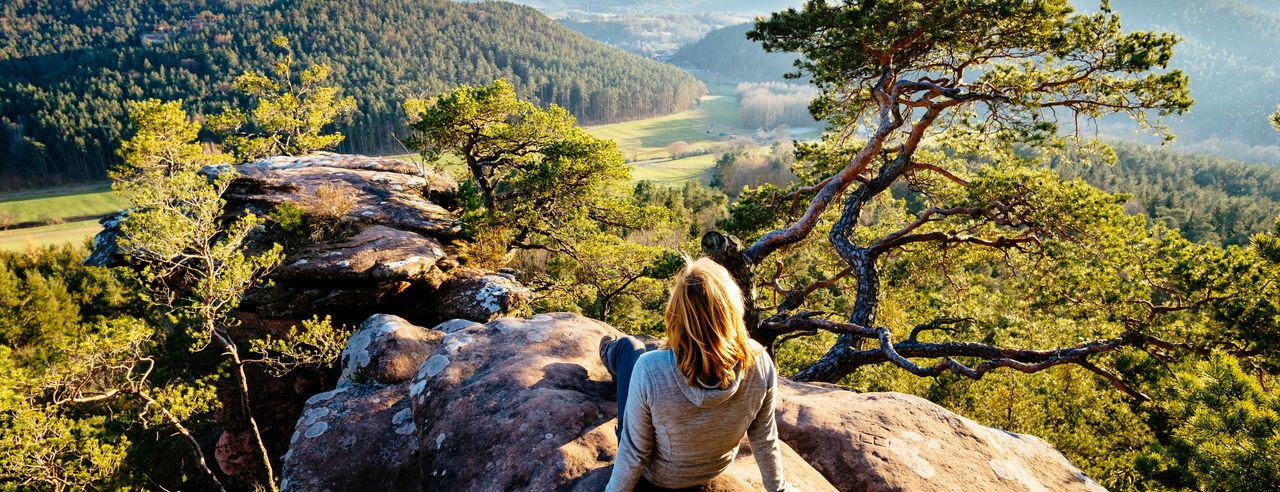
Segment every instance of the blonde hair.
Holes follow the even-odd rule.
[[[745,368],[754,365],[756,353],[748,346],[748,337],[743,319],[744,303],[740,288],[725,268],[711,259],[703,257],[687,263],[685,269],[674,282],[664,316],[668,345],[674,353],[678,369],[692,387],[701,381],[705,384],[717,384],[722,389],[730,386],[736,378],[735,368],[740,364]]]

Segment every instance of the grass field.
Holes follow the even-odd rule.
[[[117,196],[104,184],[56,188],[0,194],[0,218],[13,223],[19,223],[83,217],[99,216],[121,210],[126,206],[124,200]]]
[[[0,193],[0,220],[12,224],[46,221],[58,222],[75,218],[92,217],[103,215],[121,210],[127,205],[124,200],[113,193],[105,183],[90,184],[4,193]],[[39,226],[0,231],[0,250],[19,251],[36,246],[85,241],[100,230],[97,218]]]
[[[709,178],[709,172],[714,165],[716,156],[713,153],[671,160],[663,159],[632,163],[632,178],[637,181],[647,180],[666,185],[679,185],[686,181],[699,180],[706,184]]]
[[[735,135],[744,135],[753,132],[739,127],[739,105],[732,96],[722,95],[704,96],[699,106],[691,110],[662,117],[612,124],[587,127],[588,131],[597,137],[615,140],[623,154],[629,161],[641,161],[669,157],[666,147],[676,142],[682,141],[693,145],[716,142],[727,141]]]
[[[0,250],[11,251],[23,251],[31,247],[37,247],[46,245],[85,241],[100,230],[100,226],[97,220],[86,220],[61,224],[4,231],[0,231]]]

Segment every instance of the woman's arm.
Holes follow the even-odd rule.
[[[632,375],[628,391],[629,395],[625,411],[625,422],[618,422],[622,427],[622,433],[612,473],[605,492],[628,492],[634,488],[647,464],[654,447],[654,427],[651,419],[650,404],[651,399],[648,390],[648,365],[638,361]]]
[[[783,476],[781,452],[775,420],[775,398],[777,382],[776,367],[767,354],[761,352],[759,356],[763,359],[757,363],[765,365],[767,387],[762,404],[748,430],[748,437],[754,457],[760,469],[763,483],[769,492],[789,490]]]

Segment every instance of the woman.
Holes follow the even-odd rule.
[[[664,316],[669,349],[646,352],[642,343],[631,337],[601,340],[601,354],[607,368],[615,375],[618,393],[619,451],[606,491],[653,490],[698,490],[732,464],[742,435],[747,434],[767,491],[787,490],[781,468],[781,455],[774,418],[777,368],[760,345],[747,337],[743,319],[743,301],[741,291],[725,268],[707,257],[689,263],[674,284]]]

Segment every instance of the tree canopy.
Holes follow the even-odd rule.
[[[577,126],[574,116],[556,104],[544,109],[518,97],[510,84],[501,79],[481,87],[461,86],[428,100],[412,100],[405,104],[415,132],[406,143],[420,152],[425,164],[444,168],[451,162],[462,161],[467,178],[463,189],[475,198],[464,201],[464,217],[474,238],[471,255],[476,264],[498,268],[514,263],[526,274],[522,280],[542,293],[543,306],[579,310],[608,321],[623,297],[646,303],[662,296],[659,280],[675,273],[673,247],[684,242],[679,233],[665,240],[677,211],[640,200],[627,188],[631,173],[614,141],[596,138]]]
[[[1191,105],[1184,74],[1166,69],[1176,38],[1165,33],[1123,32],[1114,13],[1078,14],[1064,1],[995,1],[811,3],[761,19],[748,35],[770,49],[801,54],[796,67],[822,90],[811,109],[837,126],[822,144],[801,149],[800,183],[787,190],[763,188],[736,205],[730,230],[759,239],[743,246],[730,238],[709,236],[703,247],[733,266],[744,287],[754,287],[755,268],[770,256],[813,245],[810,233],[821,224],[828,228],[829,251],[843,267],[810,287],[786,288],[779,281],[786,267],[774,271],[775,314],[753,325],[757,337],[771,343],[790,334],[818,329],[842,333],[826,355],[798,374],[799,379],[835,381],[864,365],[889,362],[920,376],[952,372],[976,379],[999,366],[1030,372],[1061,364],[1077,363],[1145,400],[1109,370],[1089,361],[1095,354],[1152,343],[1161,314],[1201,306],[1228,294],[1240,272],[1225,269],[1205,278],[1189,277],[1176,265],[1199,253],[1246,271],[1257,271],[1243,255],[1197,250],[1176,235],[1148,229],[1142,219],[1124,215],[1119,199],[1043,170],[1038,157],[1063,146],[1081,122],[1119,112],[1160,133],[1158,117],[1181,113]],[[962,341],[923,343],[919,336],[973,320],[941,295],[931,308],[911,307],[895,319],[907,339],[895,342],[892,329],[883,325],[881,280],[904,265],[922,261],[958,271],[990,269],[1008,285],[1024,285],[1070,309],[1107,308],[1115,331],[1099,330],[1105,337],[1046,350],[1018,349]],[[835,285],[847,276],[853,279],[853,299],[845,320],[829,321],[800,309],[814,289]],[[1022,304],[1024,315],[1055,318],[1058,303]],[[886,193],[900,181],[915,191],[908,203],[894,202]],[[915,358],[939,360],[929,365],[916,364]],[[953,295],[964,297],[966,289],[956,285]],[[1017,149],[1037,149],[1030,158]]]

